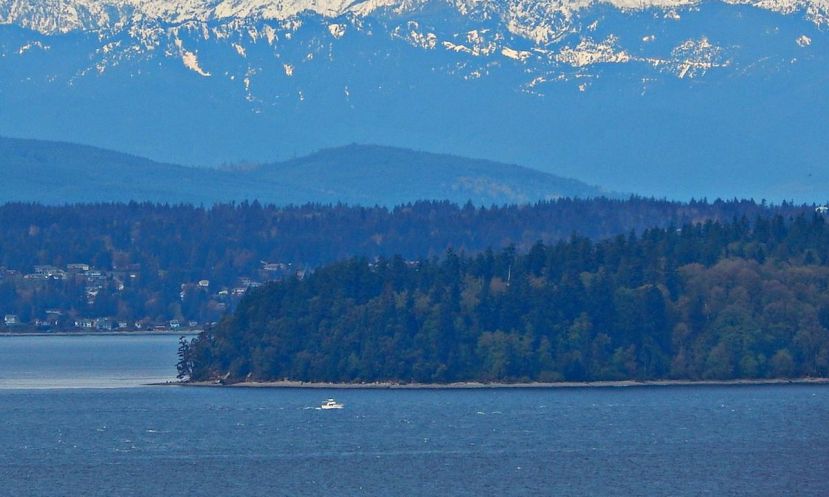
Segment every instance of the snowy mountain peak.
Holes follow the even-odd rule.
[[[382,7],[387,7],[397,3],[393,0],[370,0],[353,2],[348,0],[171,0],[1,0],[0,5],[0,23],[15,24],[43,33],[69,32],[77,30],[104,31],[116,31],[130,25],[152,23],[175,25],[190,22],[202,22],[225,21],[234,19],[284,20],[304,12],[311,12],[327,17],[336,17],[349,13],[364,15]]]
[[[474,15],[478,17],[496,16],[504,20],[513,32],[539,43],[552,42],[562,26],[580,11],[598,4],[607,4],[624,11],[639,10],[652,8],[671,9],[696,6],[701,0],[238,0],[0,0],[0,24],[13,24],[46,34],[88,31],[116,32],[131,26],[152,24],[177,25],[192,22],[224,22],[241,19],[270,20],[286,20],[303,13],[313,13],[328,18],[336,18],[344,15],[367,16],[380,10],[404,15],[427,5],[449,5],[462,15]],[[727,3],[750,5],[784,14],[801,12],[817,24],[829,24],[829,0],[723,0]]]

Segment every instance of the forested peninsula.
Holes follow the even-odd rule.
[[[220,379],[226,383],[283,380],[344,383],[375,382],[413,383],[490,382],[534,382],[679,379],[722,380],[829,376],[829,227],[821,214],[803,214],[795,216],[739,217],[730,222],[713,221],[652,229],[597,241],[580,236],[549,244],[538,242],[526,251],[510,247],[471,254],[450,250],[441,256],[411,262],[401,257],[355,258],[322,267],[303,278],[294,277],[248,292],[234,313],[181,347],[180,376],[196,381]]]

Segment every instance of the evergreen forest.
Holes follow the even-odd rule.
[[[638,379],[718,379],[829,376],[829,226],[822,215],[811,213],[788,217],[781,215],[683,224],[612,236],[598,241],[578,234],[556,242],[537,242],[524,251],[514,246],[475,253],[450,249],[443,254],[411,261],[399,256],[375,258],[358,257],[324,266],[303,279],[292,277],[249,292],[234,313],[181,347],[180,374],[193,380],[291,380],[325,382],[545,382]]]

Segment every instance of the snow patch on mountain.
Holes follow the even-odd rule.
[[[501,54],[506,57],[523,62],[531,56],[531,52],[527,51],[516,50],[508,47],[501,48]]]
[[[674,62],[669,65],[674,73],[681,79],[700,77],[713,68],[720,67],[726,67],[730,65],[730,61],[724,58],[724,49],[711,43],[707,38],[704,37],[697,40],[687,40],[675,48],[672,52]]]
[[[825,25],[829,24],[829,0],[722,0],[727,3],[734,4],[750,5],[754,7],[768,10],[786,15],[794,14],[798,12],[804,12],[807,18],[816,24],[821,25]]]
[[[410,20],[404,25],[396,26],[391,33],[391,37],[403,40],[415,47],[430,50],[435,49],[438,43],[437,35],[433,32],[424,32],[417,21]]]
[[[184,66],[194,72],[204,77],[210,77],[212,74],[201,68],[196,54],[185,49],[181,40],[177,39],[175,43]]]
[[[631,56],[626,52],[618,47],[618,38],[612,35],[600,42],[596,42],[590,38],[583,38],[576,46],[572,48],[568,46],[562,49],[556,57],[557,61],[576,67],[583,67],[599,63],[625,63],[631,61]]]
[[[23,55],[33,49],[38,49],[44,51],[48,51],[51,47],[39,41],[33,41],[21,45],[17,51],[18,55]]]
[[[336,39],[342,38],[345,34],[346,30],[346,24],[329,24],[328,29],[329,33]]]
[[[812,41],[810,37],[805,35],[802,35],[796,39],[796,44],[801,47],[805,48],[811,45]]]

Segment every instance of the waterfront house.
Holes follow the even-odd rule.
[[[95,329],[102,331],[113,331],[116,327],[116,323],[112,319],[108,318],[99,318],[95,320]]]

